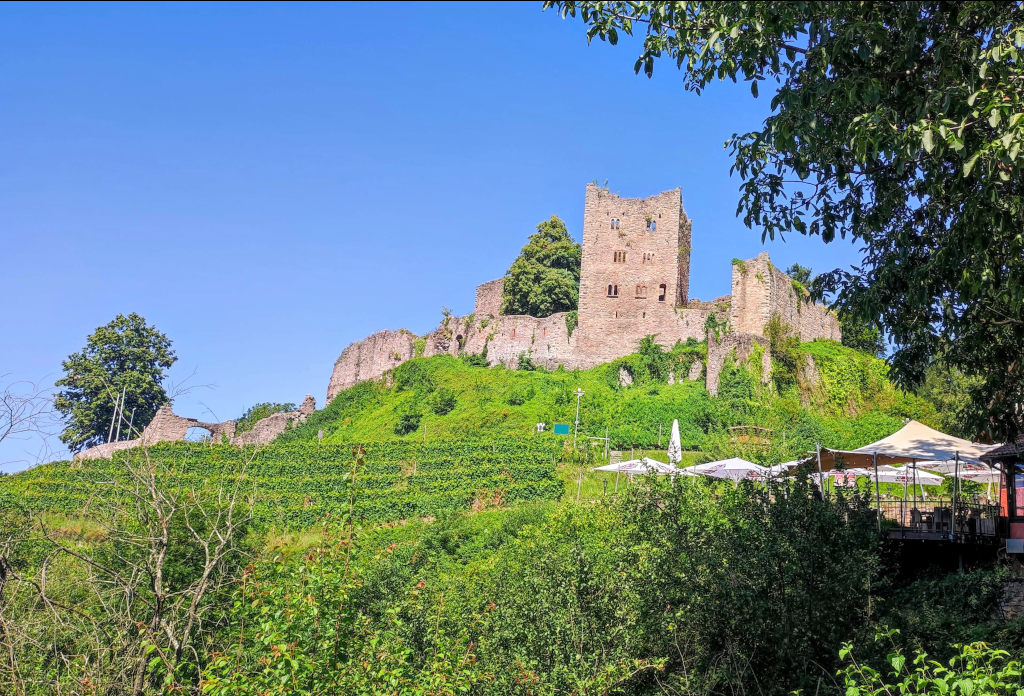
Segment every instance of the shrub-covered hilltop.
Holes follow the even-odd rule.
[[[702,376],[693,382],[685,379],[693,362],[706,359],[706,344],[691,341],[666,351],[647,338],[634,354],[586,371],[541,371],[523,357],[520,370],[480,366],[475,355],[459,359],[448,356],[415,359],[397,366],[388,380],[362,383],[343,392],[300,427],[279,437],[279,443],[314,443],[322,429],[325,443],[361,442],[395,438],[430,442],[480,438],[550,440],[552,423],[574,423],[576,411],[575,389],[581,388],[579,436],[610,437],[611,449],[666,447],[671,420],[679,419],[683,447],[715,456],[730,450],[754,461],[775,463],[813,450],[816,442],[833,447],[859,446],[897,430],[906,417],[934,424],[937,417],[931,404],[893,388],[883,361],[827,340],[801,344],[772,341],[772,380],[765,386],[760,378],[760,356],[756,354],[747,362],[728,361],[722,373],[717,398],[707,394]],[[744,436],[736,437],[735,426],[767,427],[757,445],[743,446]],[[536,435],[536,423],[546,423],[547,433]],[[807,377],[812,360],[814,377]]]

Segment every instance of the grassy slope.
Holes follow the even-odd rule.
[[[827,340],[803,344],[800,351],[813,358],[821,379],[819,385],[797,387],[780,396],[772,390],[754,386],[752,394],[736,396],[752,378],[744,369],[724,378],[720,398],[709,397],[702,380],[671,385],[644,380],[626,388],[618,385],[619,366],[635,364],[636,356],[584,371],[532,372],[470,366],[450,356],[415,359],[395,370],[395,386],[365,382],[344,392],[299,428],[282,436],[281,442],[313,442],[322,428],[327,443],[397,439],[428,441],[473,438],[535,438],[535,423],[572,423],[575,416],[575,388],[584,389],[580,412],[580,435],[602,437],[608,431],[613,449],[659,448],[659,426],[664,447],[673,418],[679,418],[683,447],[715,453],[736,450],[756,459],[796,456],[820,442],[835,447],[859,446],[895,431],[906,417],[934,423],[935,411],[918,398],[899,392],[887,381],[885,363]],[[731,442],[726,428],[737,425],[758,425],[774,429],[775,435],[771,449],[747,448]],[[454,391],[458,403],[450,413],[437,415],[430,411],[430,396],[437,387]],[[394,432],[401,415],[411,409],[424,413],[420,428],[401,437]],[[557,437],[547,432],[542,438]]]

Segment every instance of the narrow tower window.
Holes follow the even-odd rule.
[[[626,259],[626,251],[615,251],[613,254],[613,261],[617,263],[625,263]]]
[[[658,301],[663,303],[666,299],[667,291],[667,284],[659,284],[659,294]]]
[[[607,285],[607,297],[618,297],[618,286],[613,284]]]

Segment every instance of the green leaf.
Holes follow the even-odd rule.
[[[976,164],[979,157],[981,153],[980,152],[973,155],[963,166],[963,174],[965,177],[970,175],[971,172]]]
[[[931,153],[934,147],[933,143],[933,139],[932,130],[929,128],[925,130],[922,140],[922,143],[924,148],[927,153]]]
[[[752,80],[754,81],[751,81],[751,92],[753,96],[753,97],[757,98],[758,96],[758,84],[756,80]]]

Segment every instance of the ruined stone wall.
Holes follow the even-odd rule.
[[[268,444],[290,427],[293,427],[306,420],[315,410],[315,400],[311,395],[307,395],[297,411],[275,413],[256,422],[250,430],[238,434],[230,439],[230,443],[237,446],[252,445],[264,445]]]
[[[490,365],[502,364],[513,368],[517,366],[520,354],[528,355],[536,363],[552,370],[562,365],[569,369],[579,367],[574,336],[569,335],[566,320],[566,313],[558,313],[542,319],[523,315],[504,315],[497,317],[448,317],[437,330],[427,335],[424,356],[447,354],[456,356],[463,352],[470,354],[481,354],[486,346]]]
[[[388,370],[413,357],[415,336],[409,331],[403,329],[398,331],[383,330],[375,333],[366,339],[353,343],[344,350],[335,363],[327,393],[328,403],[341,391],[362,381],[378,379]]]
[[[235,433],[236,422],[232,420],[221,423],[206,423],[193,418],[182,417],[174,414],[170,404],[164,404],[158,410],[150,424],[144,429],[141,435],[142,444],[150,445],[160,442],[166,442],[183,441],[189,429],[195,427],[203,428],[209,431],[212,439],[219,440],[221,436],[232,437]]]
[[[812,302],[795,287],[792,279],[772,264],[768,252],[762,252],[757,257],[732,265],[732,301],[729,319],[733,332],[763,335],[765,327],[773,314],[778,314],[781,320],[792,328],[802,341],[809,341],[821,338],[841,340],[841,332],[837,318],[827,308]]]
[[[503,294],[504,278],[500,278],[480,285],[476,289],[476,295],[474,309],[474,314],[479,318],[485,318],[489,316],[496,317],[500,315],[503,302]]]
[[[717,396],[720,376],[723,369],[731,354],[739,362],[747,362],[755,352],[755,348],[759,346],[762,350],[760,370],[763,384],[768,384],[771,379],[771,361],[768,349],[768,341],[763,336],[747,333],[740,334],[736,333],[719,334],[717,338],[714,332],[709,331],[707,336],[708,350],[708,356],[706,364],[705,383],[707,391],[713,396]]]
[[[238,446],[249,445],[266,445],[294,424],[301,423],[315,411],[315,398],[307,394],[299,409],[290,412],[273,414],[256,422],[251,430],[236,434],[237,421],[231,420],[220,423],[208,423],[175,414],[169,403],[161,406],[152,420],[138,438],[101,444],[77,454],[75,460],[109,458],[117,451],[152,445],[162,442],[183,442],[189,429],[199,427],[209,431],[211,441],[218,443],[226,438],[229,444]]]

